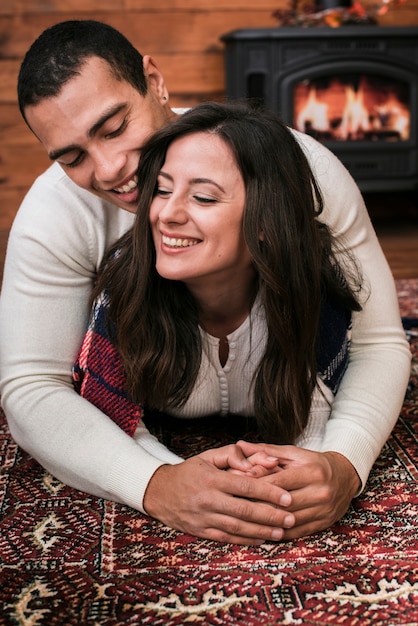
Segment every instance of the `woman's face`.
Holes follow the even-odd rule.
[[[159,274],[167,279],[184,281],[188,286],[224,285],[233,284],[247,276],[252,267],[251,257],[243,238],[242,223],[245,200],[245,189],[242,177],[229,146],[217,135],[204,132],[197,132],[174,141],[168,149],[165,161],[159,175],[156,194],[151,204],[150,219],[156,252],[156,268]]]

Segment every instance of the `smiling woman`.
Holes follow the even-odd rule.
[[[274,113],[237,103],[228,105],[211,103],[197,106],[154,135],[143,148],[137,179],[141,191],[135,226],[110,250],[97,283],[90,327],[73,372],[79,393],[94,403],[150,453],[155,463],[144,459],[143,510],[170,526],[201,536],[246,543],[251,532],[278,540],[327,527],[347,510],[350,501],[366,481],[372,462],[397,416],[409,372],[409,353],[400,322],[394,285],[358,192],[345,171],[313,140],[287,128]],[[153,422],[158,414],[169,415],[175,430],[176,419],[235,419],[245,427],[248,419],[255,419],[261,444],[239,443],[233,448],[166,463],[167,448],[151,438],[141,418]],[[339,213],[332,199],[336,181],[345,187],[345,197],[354,201]],[[322,170],[327,205],[307,156]],[[399,392],[393,390],[393,353],[397,353]],[[246,472],[246,498],[234,479]],[[382,375],[388,385],[391,370],[391,391],[382,388]],[[258,491],[267,485],[281,489],[277,492]],[[244,452],[248,470],[236,459]],[[209,458],[218,470],[232,470],[218,474],[208,464]]]
[[[127,374],[131,397],[153,409],[198,416],[219,412],[220,407],[208,400],[218,395],[200,391],[204,379],[209,382],[211,370],[218,376],[219,360],[215,350],[213,364],[201,362],[206,350],[199,336],[202,331],[217,345],[239,342],[234,332],[248,340],[248,347],[241,346],[240,355],[247,366],[239,371],[247,383],[235,394],[239,404],[228,407],[228,412],[258,416],[260,428],[271,438],[294,443],[307,424],[318,368],[316,351],[323,298],[340,311],[342,335],[329,350],[339,352],[348,341],[351,311],[361,309],[355,290],[360,290],[359,276],[349,285],[348,277],[355,275],[355,262],[345,250],[346,281],[341,278],[343,270],[337,262],[328,229],[316,220],[322,210],[322,199],[305,157],[293,135],[279,119],[264,112],[256,125],[257,112],[242,106],[201,105],[155,135],[145,147],[139,170],[139,182],[142,189],[135,228],[104,270],[96,291],[100,293],[104,287],[110,298],[109,319],[116,324],[116,339]],[[162,287],[169,300],[162,306],[157,294]],[[128,281],[120,282],[129,262]],[[152,241],[147,249],[147,224]],[[182,326],[176,320],[182,306]],[[228,378],[234,368],[228,363]],[[147,321],[152,310],[154,323]],[[129,282],[136,285],[133,296]],[[168,335],[160,341],[165,328]],[[292,166],[285,164],[292,156]],[[250,323],[251,330],[241,326]]]

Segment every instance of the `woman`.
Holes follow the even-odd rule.
[[[92,324],[75,371],[81,393],[94,402],[132,436],[143,413],[156,411],[182,418],[237,415],[255,417],[260,435],[268,442],[297,445],[312,450],[321,450],[336,396],[347,371],[357,366],[350,353],[351,332],[363,334],[368,322],[368,279],[352,249],[344,248],[323,221],[321,193],[303,151],[293,133],[274,114],[240,105],[207,104],[198,106],[156,134],[143,150],[139,171],[140,201],[135,227],[113,249],[97,283]],[[112,348],[117,363],[119,355],[123,368],[117,370],[119,378],[110,381],[121,393],[106,406],[108,396],[97,390],[97,381],[107,377],[99,355]],[[365,422],[370,400],[365,397],[363,403],[356,397],[356,428]],[[183,529],[182,523],[165,512],[159,515],[154,496],[148,500],[156,518]],[[255,457],[268,475],[280,469],[270,459]],[[376,355],[372,347],[369,354],[371,368]],[[352,408],[350,397],[345,406]]]

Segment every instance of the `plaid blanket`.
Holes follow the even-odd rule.
[[[107,314],[108,299],[105,293],[94,303],[90,318],[88,328],[73,368],[73,379],[75,390],[106,414],[131,436],[134,434],[139,421],[143,416],[143,407],[130,401],[126,388],[126,376],[118,353],[110,337],[107,322]]]

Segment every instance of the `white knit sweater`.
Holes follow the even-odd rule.
[[[72,387],[71,367],[87,326],[90,293],[97,269],[108,246],[132,224],[133,216],[77,188],[62,171],[59,165],[53,164],[33,185],[20,207],[10,235],[0,302],[0,351],[2,401],[14,439],[55,476],[75,488],[143,510],[143,498],[147,484],[156,469],[163,463],[182,461],[162,446],[141,426],[133,440],[93,406],[76,394]],[[362,312],[354,314],[349,365],[333,404],[319,448],[324,451],[336,451],[346,456],[356,468],[364,485],[372,465],[391,431],[400,411],[410,370],[410,352],[400,322],[394,282],[370,222],[359,191],[342,164],[324,147],[308,137],[297,134],[316,175],[325,199],[325,210],[321,218],[329,224],[335,235],[353,249],[371,290]]]
[[[202,360],[198,376],[194,388],[185,405],[180,408],[167,408],[167,412],[180,418],[193,418],[211,415],[224,415],[233,414],[243,416],[254,416],[254,400],[252,391],[254,374],[264,353],[268,333],[264,310],[257,298],[252,308],[251,315],[233,332],[227,336],[229,349],[228,358],[223,367],[219,360],[219,339],[208,334],[202,330]],[[332,391],[318,376],[317,384],[312,397],[310,414],[307,426],[297,441],[297,445],[313,450],[320,451],[334,398]]]

